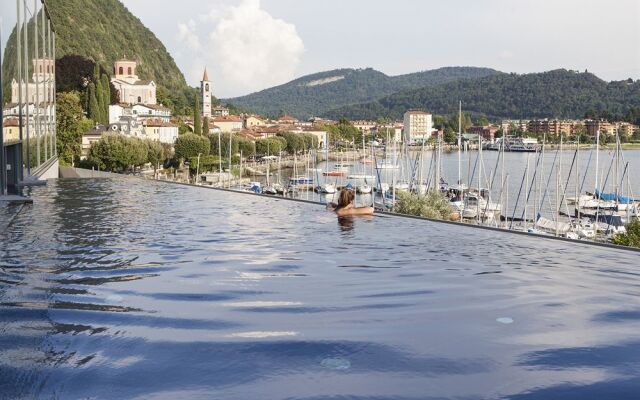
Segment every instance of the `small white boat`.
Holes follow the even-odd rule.
[[[371,175],[359,174],[352,174],[347,176],[347,179],[356,180],[360,180],[375,181],[375,176]]]
[[[381,160],[381,161],[377,163],[376,168],[379,169],[398,169],[399,167],[398,165],[391,162],[392,161],[385,160]]]
[[[325,194],[332,194],[336,192],[336,188],[335,185],[331,184],[323,184],[316,186],[314,189],[315,192]]]
[[[278,194],[278,192],[274,186],[266,186],[262,191],[263,194],[274,195]]]
[[[370,186],[366,184],[362,184],[364,185],[360,185],[356,186],[356,191],[359,193],[363,194],[367,194],[371,193],[372,189],[371,186]]]

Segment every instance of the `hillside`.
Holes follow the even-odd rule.
[[[400,119],[406,110],[412,108],[419,108],[440,114],[448,114],[456,111],[460,99],[463,103],[463,107],[466,112],[485,115],[491,118],[542,118],[547,117],[570,118],[581,118],[588,112],[607,112],[617,115],[626,115],[632,107],[640,107],[640,81],[632,82],[623,81],[613,82],[605,82],[589,72],[581,73],[561,69],[547,72],[520,75],[516,74],[500,74],[474,79],[464,79],[435,86],[396,93],[371,102],[343,107],[338,107],[323,115],[330,118],[373,119],[380,117]]]
[[[141,79],[151,79],[168,91],[178,106],[187,101],[188,86],[183,75],[164,46],[153,33],[118,0],[47,0],[52,20],[57,32],[57,52],[55,56],[59,59],[66,55],[78,55],[97,61],[106,71],[111,71],[113,62],[125,56],[138,62],[138,74]],[[3,60],[15,60],[15,28],[9,39]],[[5,80],[10,81],[15,69],[15,62],[7,62],[3,64]],[[34,31],[31,23],[29,33]]]
[[[228,103],[255,111],[260,114],[273,115],[279,115],[285,113],[304,119],[325,113],[332,109],[347,105],[372,101],[403,90],[436,85],[464,78],[473,78],[482,77],[498,73],[494,70],[485,68],[463,67],[449,67],[392,77],[370,68],[364,69],[340,69],[308,75],[282,85],[245,96],[223,100]]]

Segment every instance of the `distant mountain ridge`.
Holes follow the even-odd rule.
[[[404,90],[432,86],[462,79],[485,77],[501,73],[493,69],[472,67],[446,67],[437,69],[396,76],[389,76],[372,68],[360,69],[337,69],[304,76],[282,85],[244,96],[223,100],[227,102],[245,109],[250,109],[260,114],[271,115],[289,114],[301,119],[321,115],[339,107],[373,101]]]
[[[412,108],[419,108],[440,114],[448,114],[455,113],[458,107],[458,101],[462,101],[464,111],[475,114],[483,114],[491,118],[543,118],[547,117],[568,118],[582,118],[587,112],[604,111],[617,115],[625,115],[635,108],[640,107],[640,81],[619,81],[607,82],[588,72],[582,73],[561,69],[541,73],[521,74],[498,74],[472,79],[462,79],[434,86],[398,92],[370,102],[339,107],[322,115],[329,118],[370,119],[381,117],[400,119],[406,110]]]

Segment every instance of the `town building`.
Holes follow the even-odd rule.
[[[377,126],[376,122],[372,121],[364,120],[354,120],[356,121],[351,121],[351,124],[356,128],[363,134],[367,136],[371,134],[371,130],[375,128]]]
[[[53,59],[47,58],[43,59],[32,59],[33,67],[32,82],[19,82],[14,78],[11,83],[11,103],[18,104],[21,96],[22,103],[30,103],[34,104],[41,103],[54,103],[54,89],[55,64]]]
[[[639,127],[630,123],[626,122],[619,122],[618,125],[618,132],[620,136],[626,138],[624,139],[629,139],[639,132]]]
[[[170,122],[159,119],[148,119],[143,123],[146,138],[152,140],[158,141],[162,143],[170,144],[174,144],[178,136],[178,126]]]
[[[142,138],[145,136],[144,126],[136,117],[132,116],[123,116],[116,122],[110,123],[108,128],[109,132],[115,133],[119,133],[124,135]]]
[[[264,126],[267,124],[264,120],[257,116],[253,115],[249,115],[244,117],[244,128],[248,128],[247,129],[258,126]]]
[[[129,105],[138,104],[153,105],[157,104],[156,95],[156,84],[152,81],[140,80],[136,72],[137,62],[124,59],[115,62],[111,82],[115,89],[120,103],[129,104]]]
[[[495,125],[487,125],[483,126],[473,126],[468,129],[468,133],[477,135],[481,135],[484,140],[493,141],[496,133],[499,129],[499,127]]]
[[[516,132],[516,130],[523,132],[527,131],[528,127],[529,120],[523,120],[503,120],[501,123],[501,129],[504,135],[514,135]]]
[[[588,135],[595,137],[599,132],[601,135],[614,136],[616,132],[616,125],[607,121],[603,120],[586,120],[585,125]]]
[[[414,144],[428,140],[431,136],[433,129],[433,123],[432,114],[421,110],[410,110],[404,113],[403,136],[403,141],[407,144]]]
[[[243,126],[243,120],[241,117],[233,115],[226,116],[219,116],[212,118],[213,124],[220,128],[221,132],[236,132],[242,130]]]
[[[223,106],[217,106],[213,108],[212,111],[213,116],[226,116],[230,115],[229,110],[229,109]]]
[[[103,134],[109,132],[108,128],[105,126],[100,124],[96,124],[93,128],[83,133],[82,137],[81,150],[81,159],[86,159],[89,154],[91,146],[101,138]]]
[[[206,67],[205,68],[203,76],[201,83],[201,94],[202,116],[205,117],[211,117],[212,113],[212,106],[211,102],[212,94],[212,86],[210,81],[208,75]]]
[[[581,122],[572,120],[544,119],[540,120],[532,120],[528,122],[526,131],[535,134],[544,134],[552,136],[558,136],[562,135],[567,136],[574,134],[574,128]]]
[[[171,118],[171,110],[161,105],[137,104],[132,105],[119,103],[121,104],[109,105],[109,122],[110,124],[118,122],[123,117],[135,117],[142,121],[149,119],[160,119],[166,122],[170,122]]]
[[[3,137],[5,143],[17,142],[19,139],[19,118],[9,118],[3,119]]]
[[[278,118],[277,123],[277,124],[284,125],[296,125],[294,124],[298,123],[298,119],[295,118],[286,114]]]

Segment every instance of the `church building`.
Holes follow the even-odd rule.
[[[202,115],[204,117],[211,117],[212,113],[211,97],[212,95],[212,85],[209,80],[207,70],[205,66],[203,77],[201,83],[201,93]]]
[[[116,90],[120,104],[131,104],[157,105],[156,94],[156,84],[152,81],[148,81],[140,80],[136,73],[137,62],[124,59],[115,62],[113,74],[111,81]]]

